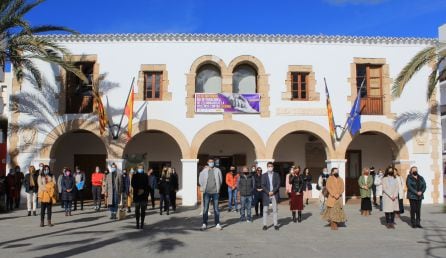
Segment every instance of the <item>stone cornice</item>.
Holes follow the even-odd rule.
[[[315,35],[297,35],[275,34],[180,34],[172,33],[150,34],[138,34],[82,34],[78,35],[56,34],[41,35],[38,37],[43,37],[56,42],[63,42],[67,43],[72,42],[237,42],[282,43],[338,43],[343,44],[347,43],[354,44],[400,44],[423,45],[431,45],[435,44],[439,41],[434,38],[393,37],[380,37],[358,36],[337,36]]]

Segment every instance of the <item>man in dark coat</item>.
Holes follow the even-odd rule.
[[[267,221],[269,204],[271,201],[273,212],[273,218],[274,226],[275,230],[279,230],[278,221],[278,208],[279,196],[280,182],[280,178],[279,174],[273,171],[274,167],[273,162],[267,162],[267,168],[268,172],[262,175],[261,181],[263,193],[263,230],[267,230]]]

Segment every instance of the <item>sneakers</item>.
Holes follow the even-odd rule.
[[[200,229],[201,231],[205,231],[207,227],[206,224],[203,224],[201,228]]]
[[[249,219],[245,221],[248,223],[252,223],[252,221],[253,220]]]
[[[217,224],[215,228],[218,230],[222,230],[222,228],[220,224]]]

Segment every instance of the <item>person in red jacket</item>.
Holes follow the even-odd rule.
[[[232,212],[232,206],[237,213],[238,212],[237,197],[237,183],[239,176],[236,170],[236,166],[231,166],[229,171],[226,175],[226,180],[225,180],[228,187],[228,195],[229,199],[228,204],[228,212]],[[231,205],[233,205],[234,202],[234,206]]]
[[[96,165],[95,171],[92,175],[91,179],[92,185],[92,191],[94,206],[95,211],[99,211],[101,207],[101,200],[102,186],[104,179],[104,174],[100,172],[100,167]]]

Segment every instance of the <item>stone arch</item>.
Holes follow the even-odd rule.
[[[232,120],[221,120],[207,125],[198,132],[194,137],[192,141],[191,148],[191,158],[197,158],[199,150],[201,146],[208,137],[212,135],[221,131],[233,131],[239,133],[243,135],[249,139],[253,145],[255,149],[256,159],[264,159],[265,155],[265,146],[263,141],[259,134],[251,127],[244,123],[238,121]]]
[[[404,139],[399,133],[394,130],[394,128],[389,125],[379,122],[365,122],[361,124],[361,128],[360,133],[375,132],[379,134],[387,137],[393,144],[395,148],[392,150],[395,155],[395,160],[409,160],[409,152]],[[341,141],[339,146],[337,148],[337,157],[343,159],[349,146],[353,141],[355,137],[352,138],[350,134],[347,133]]]
[[[260,95],[260,115],[263,117],[269,117],[270,114],[269,109],[270,101],[268,93],[269,93],[269,84],[268,79],[269,75],[266,72],[263,63],[259,59],[254,56],[250,55],[242,55],[235,58],[229,63],[228,68],[228,72],[231,72],[231,78],[235,68],[239,65],[247,64],[253,67],[257,72],[257,91]],[[232,90],[232,78],[231,79],[231,92]]]
[[[147,131],[159,131],[164,133],[172,137],[177,144],[180,150],[183,159],[188,159],[190,156],[190,147],[188,142],[186,138],[182,132],[178,128],[171,124],[167,122],[161,120],[153,119],[148,119],[150,120],[145,120],[134,123],[133,126],[132,135],[135,136],[140,133]],[[120,138],[120,146],[122,146],[121,156],[124,155],[124,150],[127,143],[127,139]]]
[[[324,127],[313,122],[307,121],[294,121],[285,124],[276,129],[271,135],[268,140],[266,146],[266,159],[273,159],[274,152],[281,139],[291,133],[299,131],[307,132],[316,136],[321,139],[324,144],[326,151],[327,159],[332,159],[335,155],[335,151],[333,147],[329,133]]]
[[[186,74],[187,79],[186,90],[186,107],[187,105],[186,117],[190,118],[194,117],[195,112],[194,105],[194,101],[195,87],[197,71],[202,65],[208,64],[212,64],[218,67],[220,70],[222,78],[222,92],[226,92],[228,88],[232,88],[232,84],[227,82],[231,80],[231,73],[229,73],[226,65],[224,61],[220,58],[214,55],[203,55],[195,60],[191,65],[189,73]]]
[[[40,159],[51,159],[51,152],[53,144],[57,141],[58,138],[68,133],[80,130],[89,132],[93,134],[99,138],[103,142],[108,154],[108,152],[106,136],[101,136],[99,130],[97,121],[82,119],[73,119],[75,120],[66,121],[61,123],[57,126],[53,128],[53,130],[46,135],[44,141],[42,142],[41,147],[39,151],[39,155]]]

